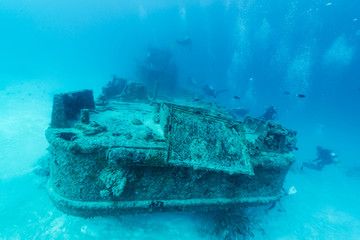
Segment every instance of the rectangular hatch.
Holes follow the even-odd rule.
[[[238,173],[252,175],[254,174],[250,161],[246,146],[246,142],[241,123],[225,117],[220,112],[204,109],[178,105],[163,103],[160,110],[160,123],[167,138],[168,154],[167,159],[168,163],[179,166],[183,166],[227,172],[231,174]]]

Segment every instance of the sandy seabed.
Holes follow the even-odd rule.
[[[0,239],[135,239],[217,239],[212,233],[211,225],[205,215],[194,213],[164,213],[116,217],[98,217],[87,219],[67,215],[56,209],[48,197],[44,188],[44,179],[36,175],[32,171],[37,160],[46,154],[47,143],[44,134],[50,120],[52,101],[51,95],[58,90],[59,86],[50,84],[46,85],[37,81],[31,81],[0,90],[0,195]],[[282,209],[278,203],[275,208],[265,213],[266,207],[253,208],[248,210],[254,225],[254,239],[341,239],[358,240],[360,235],[360,217],[359,196],[360,168],[352,168],[346,163],[347,159],[342,159],[342,163],[337,166],[328,166],[321,172],[306,169],[301,172],[300,167],[302,160],[298,159],[289,172],[284,185],[285,189],[295,186],[298,193],[281,198]],[[345,154],[343,158],[351,158],[359,155],[355,152]],[[312,153],[302,155],[312,156]],[[311,140],[305,144],[312,144]]]

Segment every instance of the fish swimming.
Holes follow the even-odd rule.
[[[288,91],[282,92],[286,95],[290,95],[290,92]]]
[[[240,100],[240,97],[236,96],[232,97],[237,100]]]
[[[303,94],[298,94],[297,97],[301,98],[305,98],[307,96]]]

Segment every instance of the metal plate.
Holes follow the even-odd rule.
[[[253,170],[249,160],[250,159],[246,150],[246,141],[242,129],[241,123],[223,117],[219,117],[214,114],[212,115],[205,112],[199,111],[195,108],[183,107],[174,105],[170,105],[168,121],[168,161],[173,164],[182,166],[187,165],[197,168],[202,168],[227,172],[230,173],[239,173],[253,175]]]

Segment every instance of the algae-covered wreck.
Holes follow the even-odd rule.
[[[103,89],[103,93],[95,103],[91,89],[82,91],[55,95],[54,100],[52,122],[45,135],[50,144],[49,151],[50,178],[47,186],[49,194],[57,207],[70,214],[85,216],[106,215],[160,211],[209,210],[222,209],[234,206],[249,206],[265,204],[280,198],[282,185],[288,170],[295,159],[292,153],[296,143],[295,132],[287,129],[272,121],[265,122],[255,118],[247,117],[243,122],[235,121],[230,115],[209,107],[196,107],[185,104],[149,99],[145,87],[138,83],[125,82],[121,79],[116,79]]]

